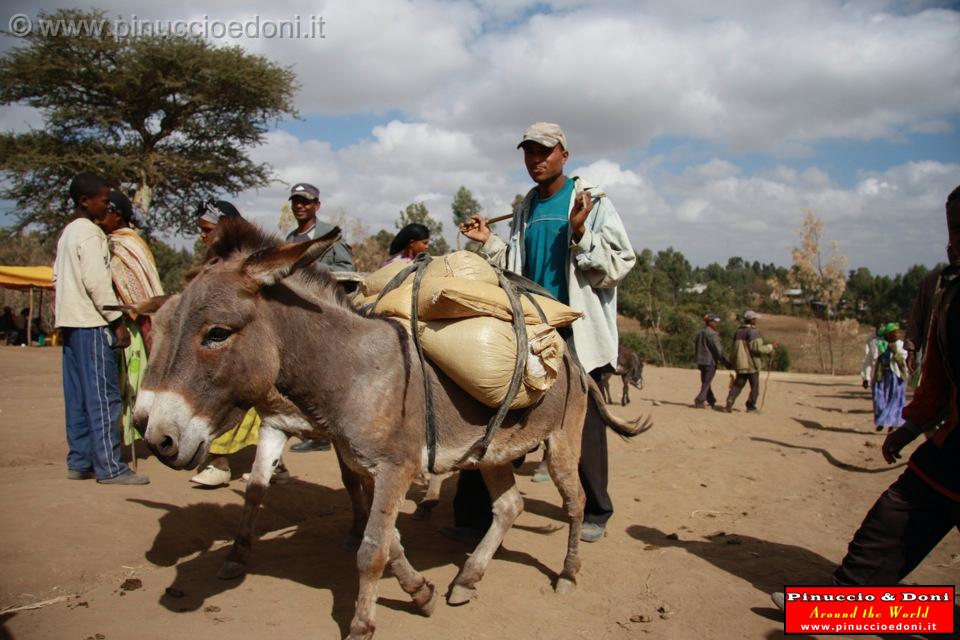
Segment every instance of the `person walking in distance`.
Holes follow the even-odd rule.
[[[733,364],[737,374],[729,392],[724,409],[728,413],[732,412],[734,403],[746,384],[750,384],[750,391],[746,404],[747,413],[757,411],[757,400],[759,396],[759,372],[762,367],[761,357],[772,353],[777,346],[776,342],[766,345],[756,325],[759,314],[752,310],[747,310],[743,316],[743,322],[734,335],[733,355],[734,359]]]
[[[712,409],[716,404],[716,399],[711,387],[712,382],[719,364],[732,369],[731,363],[725,358],[717,329],[720,318],[712,313],[707,313],[704,317],[705,327],[698,332],[695,338],[695,353],[696,363],[700,372],[701,388],[694,401],[694,408],[703,409],[708,404]]]

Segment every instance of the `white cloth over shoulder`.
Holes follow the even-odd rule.
[[[574,243],[568,235],[567,274],[570,307],[585,314],[572,324],[573,342],[579,359],[588,372],[607,364],[616,366],[619,339],[616,321],[616,288],[637,261],[621,218],[607,196],[574,176],[574,190],[567,210],[571,211],[577,197],[584,191],[591,192],[593,207],[586,220],[584,233],[579,242]],[[534,187],[515,211],[510,230],[510,238],[508,244],[493,233],[479,250],[495,265],[519,274],[524,274],[524,235],[533,200],[538,189]]]

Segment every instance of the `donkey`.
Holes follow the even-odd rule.
[[[463,605],[475,597],[477,584],[505,534],[524,507],[514,479],[511,461],[547,439],[550,473],[560,493],[570,525],[565,560],[555,588],[560,594],[574,590],[580,563],[578,548],[584,500],[577,473],[583,419],[591,396],[609,426],[627,438],[652,427],[650,420],[628,424],[611,417],[576,361],[568,355],[553,387],[531,408],[510,412],[483,456],[476,448],[492,410],[476,401],[430,363],[422,365],[403,326],[395,320],[360,315],[336,287],[330,275],[308,266],[337,240],[338,230],[310,242],[280,245],[244,220],[221,221],[206,261],[180,295],[167,299],[154,316],[152,357],[133,414],[148,446],[162,462],[176,469],[191,468],[204,458],[213,439],[234,425],[251,405],[262,415],[259,446],[246,493],[244,520],[221,574],[242,574],[253,538],[253,523],[271,474],[289,436],[330,435],[344,465],[370,489],[366,525],[357,556],[359,591],[348,640],[370,639],[374,632],[378,583],[386,564],[424,616],[433,613],[437,589],[407,562],[395,525],[399,508],[414,477],[429,465],[425,426],[428,399],[436,420],[436,458],[432,473],[479,467],[493,499],[493,524],[451,584],[447,602]],[[433,388],[428,398],[424,376]]]
[[[609,380],[614,374],[622,376],[622,390],[621,405],[625,406],[630,402],[629,395],[629,388],[631,384],[641,391],[643,387],[643,361],[634,350],[621,344],[618,353],[617,367],[615,371],[602,374],[600,384],[600,388],[605,402],[612,404],[613,400],[609,388]]]

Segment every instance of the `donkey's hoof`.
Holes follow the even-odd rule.
[[[246,574],[247,568],[245,564],[230,560],[226,560],[217,573],[217,578],[223,580],[230,580],[242,577]]]
[[[555,589],[556,593],[561,594],[566,594],[573,593],[576,589],[576,583],[572,580],[568,578],[560,577],[557,582]]]
[[[456,584],[451,587],[447,600],[448,604],[452,606],[458,606],[466,604],[477,597],[477,593],[475,588]]]
[[[373,630],[372,625],[365,625],[363,630],[358,631],[352,630],[345,640],[370,640],[374,634]]]
[[[413,601],[425,617],[431,616],[434,611],[437,600],[437,592],[435,586],[426,579],[420,589],[412,595]]]

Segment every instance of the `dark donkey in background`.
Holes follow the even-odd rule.
[[[374,633],[378,582],[386,564],[423,613],[430,615],[436,602],[435,587],[408,563],[395,526],[398,511],[412,479],[427,466],[425,375],[432,382],[432,407],[437,427],[436,473],[479,467],[493,499],[493,524],[452,583],[447,601],[463,605],[475,596],[475,586],[523,506],[510,463],[547,439],[549,471],[561,495],[570,526],[565,560],[556,585],[557,592],[573,591],[580,564],[578,549],[584,501],[577,470],[586,405],[591,397],[607,424],[623,436],[634,436],[651,426],[625,423],[609,415],[599,398],[599,390],[568,354],[554,385],[534,407],[510,412],[482,459],[475,448],[493,411],[472,398],[432,365],[422,367],[404,327],[394,320],[359,315],[337,289],[331,276],[308,265],[335,242],[338,231],[308,243],[280,245],[243,220],[224,220],[198,274],[178,296],[171,297],[154,316],[152,357],[135,408],[135,419],[148,445],[163,463],[177,469],[194,467],[206,456],[211,440],[235,425],[252,405],[262,415],[259,446],[248,486],[240,532],[221,573],[229,577],[244,572],[254,534],[254,521],[271,473],[290,435],[330,435],[346,470],[364,480],[364,493],[351,488],[351,498],[366,493],[368,517],[358,554],[359,592],[348,639],[369,639]]]
[[[616,371],[602,374],[600,386],[604,400],[608,403],[613,403],[609,388],[609,379],[614,375],[620,375],[623,381],[621,403],[623,407],[630,402],[629,395],[629,388],[631,384],[641,391],[643,387],[643,361],[634,350],[621,344],[619,350]]]

